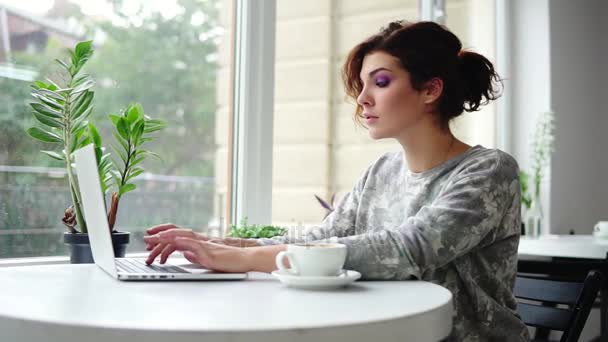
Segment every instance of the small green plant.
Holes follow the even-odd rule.
[[[164,121],[151,119],[145,115],[140,104],[131,104],[118,115],[109,115],[115,129],[114,136],[119,145],[113,147],[115,154],[119,156],[121,162],[117,162],[103,147],[101,137],[95,125],[88,120],[93,110],[94,93],[92,87],[96,84],[88,74],[80,74],[82,68],[93,55],[92,41],[79,42],[73,50],[68,50],[71,58],[69,63],[56,59],[63,69],[61,75],[62,82],[55,82],[49,79],[45,82],[36,80],[32,85],[35,102],[31,103],[33,114],[42,127],[31,127],[26,131],[30,136],[43,142],[61,145],[54,151],[45,150],[41,152],[52,158],[65,162],[72,204],[65,211],[62,221],[72,233],[87,233],[87,226],[82,213],[79,187],[74,172],[73,151],[90,144],[94,145],[101,183],[102,194],[106,194],[113,189],[111,204],[108,216],[111,231],[114,227],[119,200],[122,195],[136,188],[135,184],[129,182],[144,171],[139,165],[147,155],[158,156],[140,147],[153,139],[149,134],[165,127]]]
[[[92,114],[94,93],[91,89],[95,83],[88,74],[80,75],[80,71],[92,55],[91,41],[78,43],[74,50],[70,50],[71,64],[58,60],[57,61],[64,69],[62,84],[49,79],[45,82],[37,81],[31,86],[33,90],[31,94],[35,100],[31,105],[34,116],[42,127],[31,127],[26,131],[30,136],[40,141],[59,145],[58,150],[52,151],[45,150],[41,152],[54,159],[65,161],[72,204],[66,211],[63,221],[71,231],[75,232],[74,227],[78,224],[83,232],[87,229],[81,209],[80,193],[73,171],[73,162],[72,153],[77,149],[91,143],[88,131],[90,126],[87,119]]]
[[[246,217],[241,220],[240,226],[234,225],[230,225],[230,237],[247,238],[271,238],[277,236],[281,236],[288,232],[286,228],[276,226],[268,225],[248,225]]]
[[[526,171],[521,170],[520,173],[520,177],[521,197],[521,201],[522,205],[524,205],[526,209],[530,209],[532,202],[532,198],[529,192],[529,176]]]
[[[134,178],[145,171],[139,165],[148,155],[160,159],[156,153],[143,149],[142,145],[155,139],[148,134],[164,129],[165,125],[164,121],[151,119],[145,115],[142,106],[138,104],[132,104],[122,111],[121,115],[109,115],[115,129],[114,136],[119,145],[111,146],[120,159],[120,163],[113,157],[111,165],[118,165],[122,166],[120,170],[116,168],[108,168],[101,171],[107,181],[110,176],[113,178],[116,190],[112,193],[110,210],[108,214],[108,218],[110,229],[113,229],[116,219],[120,197],[128,192],[136,189],[136,185],[130,182]],[[102,188],[106,185],[102,184]]]
[[[538,199],[540,195],[540,189],[544,175],[544,171],[549,162],[551,154],[554,149],[554,139],[555,117],[554,113],[549,111],[541,113],[537,120],[532,141],[532,165],[530,174],[523,170],[520,171],[521,199],[522,204],[528,209],[530,208],[534,199]],[[529,185],[532,180],[532,187]]]

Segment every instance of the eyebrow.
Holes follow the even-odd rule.
[[[384,67],[381,67],[377,68],[368,73],[369,77],[371,77],[377,73],[378,72],[384,70],[391,72],[393,72],[389,69]]]

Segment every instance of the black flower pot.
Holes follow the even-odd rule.
[[[64,243],[70,247],[70,263],[75,264],[90,263],[94,263],[88,234],[84,233],[76,233],[64,232]],[[126,248],[130,240],[130,232],[112,232],[111,236],[113,245],[114,255],[117,257],[125,257]]]

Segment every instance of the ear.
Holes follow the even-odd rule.
[[[424,104],[431,104],[435,102],[439,98],[443,92],[443,81],[441,78],[435,77],[425,83],[424,87],[422,92],[424,97]]]

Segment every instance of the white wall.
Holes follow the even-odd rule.
[[[551,51],[551,103],[556,115],[556,134],[555,151],[552,161],[551,204],[551,232],[556,233],[566,233],[572,229],[578,233],[591,233],[594,223],[600,219],[608,220],[608,108],[605,103],[608,96],[606,83],[608,72],[605,60],[608,49],[608,23],[606,19],[608,12],[608,3],[604,0],[587,0],[581,1],[551,0],[550,5]]]
[[[550,110],[551,104],[551,82],[550,67],[551,63],[549,21],[549,0],[516,0],[508,3],[511,7],[509,11],[511,15],[509,19],[511,56],[510,74],[504,75],[505,85],[509,84],[511,91],[511,107],[512,112],[510,145],[507,149],[518,161],[521,169],[529,170],[531,164],[530,160],[531,148],[530,140],[538,114]],[[548,186],[543,185],[543,206],[545,217],[543,228],[544,232],[549,227],[550,210],[548,198],[550,194]],[[548,171],[545,178],[547,184],[550,175]]]
[[[511,35],[512,52],[511,75],[506,75],[512,87],[512,143],[508,150],[516,157],[522,169],[530,169],[530,141],[537,115],[543,111],[552,110],[556,113],[555,150],[543,187],[544,231],[558,234],[573,231],[577,233],[591,233],[593,224],[600,219],[608,220],[608,111],[603,103],[608,94],[604,83],[608,76],[608,68],[603,60],[608,52],[608,40],[605,35],[608,30],[608,22],[604,19],[608,11],[608,2],[601,0],[570,1],[566,0],[518,0],[511,3]]]

